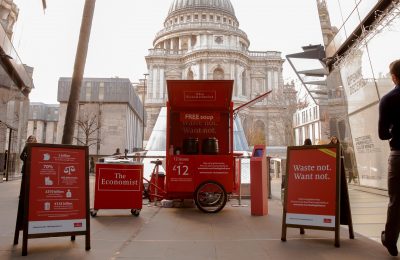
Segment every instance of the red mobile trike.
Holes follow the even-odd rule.
[[[193,198],[198,208],[203,212],[212,213],[220,211],[226,205],[228,194],[238,191],[239,185],[239,167],[235,167],[235,156],[233,152],[233,105],[231,101],[233,86],[233,80],[167,80],[168,94],[167,113],[166,160],[165,193],[164,197],[168,199],[180,199]]]

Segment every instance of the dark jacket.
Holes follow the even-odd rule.
[[[23,162],[22,169],[21,168],[21,173],[23,174],[25,173],[26,163],[27,158],[28,158],[27,146],[26,144],[20,156],[20,158]]]
[[[396,87],[384,96],[382,98],[379,105],[379,119],[378,128],[379,138],[382,140],[390,140],[390,146],[392,150],[400,150],[400,116],[399,118],[400,110],[400,87],[398,84]]]

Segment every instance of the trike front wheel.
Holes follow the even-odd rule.
[[[227,200],[227,194],[223,186],[217,182],[213,181],[206,181],[199,185],[196,190],[194,196],[194,200],[197,207],[202,211],[206,213],[216,213],[223,209],[226,204]]]

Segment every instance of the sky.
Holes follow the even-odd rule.
[[[113,77],[128,78],[133,82],[138,82],[147,71],[145,59],[149,49],[153,48],[153,41],[157,32],[163,29],[163,23],[173,0],[97,0],[95,10],[84,77]],[[30,94],[30,101],[35,102],[41,102],[49,104],[56,104],[58,81],[59,77],[72,77],[73,70],[83,8],[85,0],[47,0],[47,9],[43,12],[41,0],[14,0],[20,10],[18,20],[14,28],[13,43],[23,63],[34,67],[33,79],[35,87]],[[301,52],[301,46],[323,43],[316,4],[316,0],[231,0],[237,18],[239,22],[239,28],[246,33],[250,41],[250,51],[281,51],[283,59],[287,54]],[[285,80],[289,80],[295,77],[288,63],[285,61],[283,75]]]

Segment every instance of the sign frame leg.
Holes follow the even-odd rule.
[[[335,247],[340,247],[340,227],[338,228],[336,228],[335,233],[335,241],[334,243]]]
[[[282,229],[281,240],[281,241],[286,242],[287,240],[286,241],[287,231],[287,227],[283,219]]]
[[[85,236],[85,250],[88,251],[91,249],[90,240],[90,235],[88,232]]]
[[[28,232],[24,230],[23,237],[22,252],[22,256],[27,256],[28,252],[27,248],[28,246],[28,238],[26,233]]]
[[[19,220],[19,215],[21,214],[18,209],[16,224],[14,236],[14,240],[13,243],[15,245],[17,245],[19,241],[19,235],[21,228],[21,224]]]

